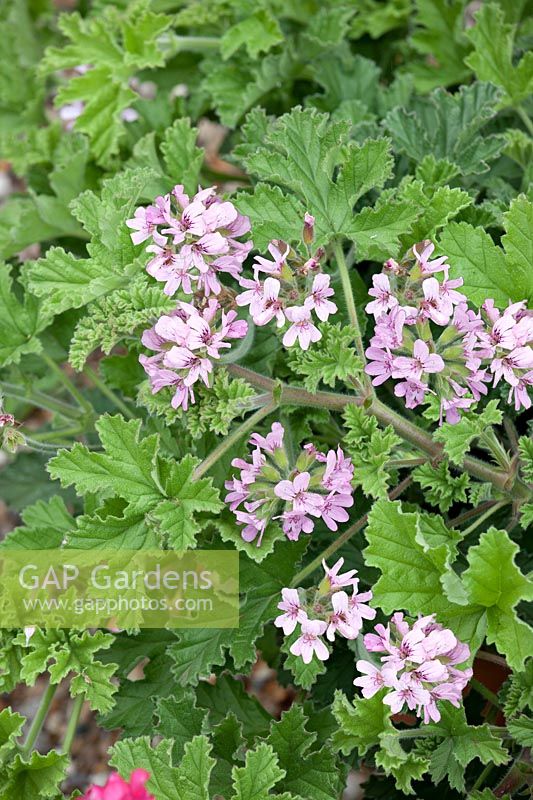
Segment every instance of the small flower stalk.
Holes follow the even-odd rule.
[[[365,619],[370,620],[375,618],[377,612],[367,604],[372,598],[372,591],[359,592],[355,569],[339,575],[339,571],[343,565],[344,561],[341,557],[331,569],[323,562],[325,575],[319,586],[308,590],[288,588],[282,589],[282,599],[277,608],[282,612],[273,623],[282,630],[286,636],[291,636],[299,625],[299,635],[289,649],[292,654],[301,658],[306,665],[315,657],[324,662],[329,658],[330,652],[324,638],[331,644],[337,635],[350,640],[356,639],[359,635]]]
[[[304,258],[294,251],[284,241],[274,240],[269,244],[268,249],[271,259],[258,255],[253,263],[254,278],[238,277],[242,291],[235,300],[239,306],[248,306],[251,317],[256,325],[263,326],[275,320],[277,327],[281,329],[288,325],[282,339],[284,347],[291,347],[297,342],[301,350],[307,350],[311,344],[320,340],[322,335],[314,320],[324,321],[337,312],[337,306],[333,301],[334,291],[330,285],[330,276],[322,271],[320,262],[325,252],[320,248],[310,257]],[[314,239],[314,218],[306,213],[303,234],[304,241],[308,246]],[[262,279],[260,272],[268,276]]]
[[[450,279],[446,255],[430,261],[435,246],[427,241],[413,246],[400,264],[392,259],[385,263],[383,272],[374,276],[366,311],[375,317],[374,333],[366,353],[369,362],[365,368],[376,387],[391,378],[396,381],[395,395],[403,398],[407,408],[414,408],[425,402],[431,393],[440,399],[441,420],[454,424],[459,421],[461,414],[487,393],[489,383],[496,387],[501,379],[509,385],[508,402],[514,402],[515,410],[532,406],[528,390],[533,384],[533,316],[526,309],[526,301],[509,305],[504,311],[498,310],[492,300],[488,300],[476,311],[469,308],[466,296],[459,291],[463,278]]]
[[[225,482],[229,493],[225,498],[239,525],[243,525],[242,538],[248,542],[255,541],[260,547],[265,530],[270,521],[280,519],[284,533],[289,540],[297,540],[302,532],[308,534],[312,533],[317,519],[322,519],[330,530],[336,531],[339,523],[349,520],[347,509],[353,505],[353,466],[340,447],[323,454],[311,444],[305,445],[295,464],[291,463],[284,441],[285,432],[282,424],[275,422],[266,437],[254,432],[249,441],[254,447],[250,460],[234,459],[231,465],[239,470],[239,476]]]
[[[363,675],[355,679],[354,684],[362,689],[363,698],[370,698],[384,687],[388,690],[383,699],[394,714],[407,710],[415,713],[426,724],[440,721],[441,715],[436,702],[447,701],[459,708],[463,690],[472,676],[472,668],[461,666],[471,657],[468,645],[459,642],[453,633],[436,622],[435,614],[422,617],[410,625],[401,612],[396,612],[387,626],[377,625],[374,632],[364,635],[364,645],[370,653],[380,654],[381,666],[366,660],[358,660],[355,667]]]

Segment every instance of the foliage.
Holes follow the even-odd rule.
[[[83,702],[115,737],[108,764],[126,779],[136,767],[150,772],[147,789],[158,800],[334,800],[342,795],[349,771],[364,761],[371,774],[365,789],[367,797],[488,798],[506,792],[505,771],[517,797],[531,782],[531,766],[520,755],[533,744],[530,716],[533,705],[531,546],[526,533],[533,520],[533,448],[527,412],[533,362],[511,384],[504,374],[488,392],[465,389],[459,420],[446,408],[444,379],[426,392],[424,413],[403,403],[401,384],[380,383],[367,368],[380,323],[365,306],[375,300],[378,274],[397,286],[398,275],[409,275],[404,305],[416,304],[416,265],[430,240],[449,262],[449,278],[484,321],[497,309],[533,299],[533,64],[528,0],[474,4],[461,0],[256,0],[85,0],[72,6],[41,0],[4,0],[0,12],[0,367],[0,495],[19,522],[0,542],[0,551],[157,549],[238,551],[241,624],[236,628],[129,630],[0,630],[0,688],[5,697],[21,684],[43,686],[43,717],[55,687],[68,685],[72,732]],[[368,634],[398,611],[410,622],[430,615],[470,649],[459,669],[476,671],[458,706],[439,695],[436,715],[419,723],[416,705],[393,715],[385,687],[368,697],[354,681],[364,663],[379,664]],[[231,214],[229,203],[250,220],[250,230],[236,235],[220,224],[224,246],[243,253],[240,288],[231,269],[215,264],[221,288],[204,299],[200,283],[168,295],[154,275],[152,239],[133,243],[131,219],[176,188],[176,202],[214,184],[217,193],[201,212]],[[337,517],[312,516],[312,534],[287,532],[279,493],[264,531],[255,539],[225,504],[226,484],[253,449],[276,421],[284,426],[284,439],[252,476],[260,501],[306,472],[315,498],[339,448],[354,470]],[[188,404],[174,401],[178,383],[164,374],[162,387],[146,380],[149,333],[159,319],[171,321],[180,301],[205,310],[215,293],[226,322],[235,311],[248,332],[213,348]],[[373,593],[357,636],[324,640],[327,658],[305,662],[298,653],[299,628],[282,636],[279,620],[282,591],[291,588],[318,614],[332,593],[320,573],[323,557],[330,568],[342,555],[345,570],[358,569],[359,593]],[[70,741],[45,754],[36,749],[32,723],[8,707],[0,712],[0,798],[66,798]],[[277,335],[291,317],[263,320],[237,298],[254,276],[257,255],[280,260],[269,277],[294,304],[314,302],[316,333],[306,349]],[[403,329],[402,356],[439,326],[458,371],[467,371],[458,328],[428,315]],[[259,702],[248,680],[259,656],[274,672],[292,705],[274,715]],[[506,312],[503,336],[525,330],[528,317],[521,304]],[[490,660],[506,668],[504,685],[483,687],[483,667]],[[315,279],[325,280],[337,311],[319,315]],[[524,333],[517,358],[528,359],[531,342]],[[491,379],[496,359],[480,367]]]

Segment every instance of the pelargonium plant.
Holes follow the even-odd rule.
[[[529,3],[404,0],[304,3],[174,0],[3,0],[0,11],[0,365],[0,571],[13,558],[88,556],[177,552],[238,562],[238,575],[218,589],[235,589],[239,627],[144,628],[100,617],[84,628],[48,627],[0,613],[0,800],[338,800],[358,785],[366,798],[435,797],[469,800],[524,797],[532,788],[533,648],[531,562],[533,459],[530,416],[533,388],[533,133]]]

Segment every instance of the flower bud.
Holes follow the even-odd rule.
[[[23,434],[19,432],[14,428],[9,427],[4,430],[2,442],[4,448],[9,452],[15,454],[18,448],[25,445],[25,438]]]
[[[314,238],[314,227],[315,219],[313,216],[306,212],[304,216],[304,220],[303,239],[304,243],[308,245],[311,244]]]

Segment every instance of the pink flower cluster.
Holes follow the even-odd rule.
[[[372,384],[379,385],[390,378],[396,380],[395,395],[404,398],[407,408],[413,408],[424,402],[428,393],[438,394],[442,414],[450,424],[460,420],[461,411],[468,408],[488,392],[487,384],[492,382],[495,387],[502,378],[509,384],[509,403],[514,397],[515,409],[532,406],[527,387],[533,386],[533,316],[526,309],[526,302],[514,303],[501,313],[489,299],[478,312],[468,308],[466,296],[458,291],[463,282],[462,278],[449,279],[449,267],[444,256],[430,261],[435,246],[427,241],[414,246],[400,264],[392,259],[386,262],[384,272],[374,276],[369,294],[374,298],[365,309],[375,317],[374,334],[365,355],[369,361],[365,371],[373,377]],[[443,272],[442,282],[433,276]],[[437,337],[433,331],[443,329]]]
[[[94,786],[90,787],[80,800],[155,800],[154,796],[148,793],[145,785],[151,774],[142,769],[135,769],[131,774],[129,782],[124,781],[117,773],[112,774],[104,787],[100,787]]]
[[[318,588],[309,590],[285,588],[282,591],[282,600],[277,606],[283,613],[275,619],[274,624],[282,629],[286,636],[291,635],[300,624],[300,635],[290,647],[290,652],[294,655],[302,658],[305,664],[310,663],[314,655],[320,660],[328,660],[329,650],[321,637],[325,634],[328,641],[333,643],[336,634],[350,640],[356,639],[361,630],[364,619],[373,620],[377,612],[366,604],[372,599],[372,591],[358,593],[358,581],[355,569],[339,575],[344,562],[341,557],[330,570],[324,561],[325,577]],[[351,595],[343,590],[347,587],[351,587]]]
[[[337,312],[337,306],[330,298],[335,294],[330,285],[330,276],[320,271],[320,259],[325,253],[320,249],[311,257],[303,259],[282,241],[273,240],[268,247],[272,260],[257,255],[253,266],[254,279],[239,277],[239,282],[244,291],[237,295],[236,301],[239,306],[248,306],[254,323],[261,327],[275,319],[278,328],[283,328],[288,321],[290,325],[283,337],[283,346],[292,347],[296,341],[303,350],[307,350],[311,343],[321,339],[321,333],[312,320],[313,311],[319,320],[326,321],[330,315]],[[314,218],[306,213],[304,223],[304,241],[312,241]],[[264,281],[259,277],[260,272],[269,275]]]
[[[139,360],[149,377],[153,394],[167,386],[173,387],[175,391],[172,400],[172,407],[187,410],[190,401],[194,403],[193,385],[200,380],[209,386],[209,377],[213,367],[212,359],[220,359],[221,351],[231,347],[229,340],[244,338],[249,327],[246,321],[237,319],[237,313],[232,310],[226,312],[215,298],[210,298],[200,310],[190,303],[179,302],[174,312],[168,315],[163,315],[151,329],[144,331],[141,342],[151,350],[156,351],[154,356],[140,355]]]
[[[232,466],[240,470],[240,477],[227,481],[225,485],[229,492],[225,499],[234,513],[239,524],[244,525],[242,536],[246,542],[257,541],[257,546],[261,545],[263,535],[270,520],[281,519],[283,530],[289,540],[297,540],[301,532],[312,533],[317,518],[321,518],[330,530],[337,531],[338,523],[348,521],[349,515],[345,509],[353,505],[352,491],[353,465],[340,448],[323,453],[310,444],[304,447],[294,466],[290,464],[289,457],[284,445],[284,427],[276,421],[266,437],[254,432],[249,441],[254,447],[250,461],[237,458],[232,461]]]
[[[384,687],[390,690],[382,699],[395,714],[406,708],[424,719],[424,723],[438,722],[441,716],[437,705],[437,701],[446,700],[458,708],[464,688],[472,676],[472,669],[456,667],[469,659],[470,651],[468,645],[459,642],[453,633],[435,621],[435,614],[419,618],[411,627],[401,612],[396,612],[387,627],[380,624],[375,627],[376,633],[364,635],[364,644],[369,652],[381,653],[381,668],[366,660],[357,660],[356,667],[364,675],[355,679],[354,684],[362,688],[363,697],[370,698]]]
[[[242,265],[252,247],[252,242],[241,243],[238,238],[250,230],[249,218],[239,214],[233,203],[218,198],[214,188],[200,189],[192,199],[185,193],[183,185],[176,185],[171,193],[156,198],[154,204],[136,209],[134,217],[125,223],[133,230],[131,237],[135,244],[151,241],[146,251],[154,255],[147,265],[147,272],[157,280],[165,283],[164,293],[172,297],[178,289],[188,295],[200,290],[206,297],[221,293],[220,274],[225,272],[237,279],[242,269]]]

